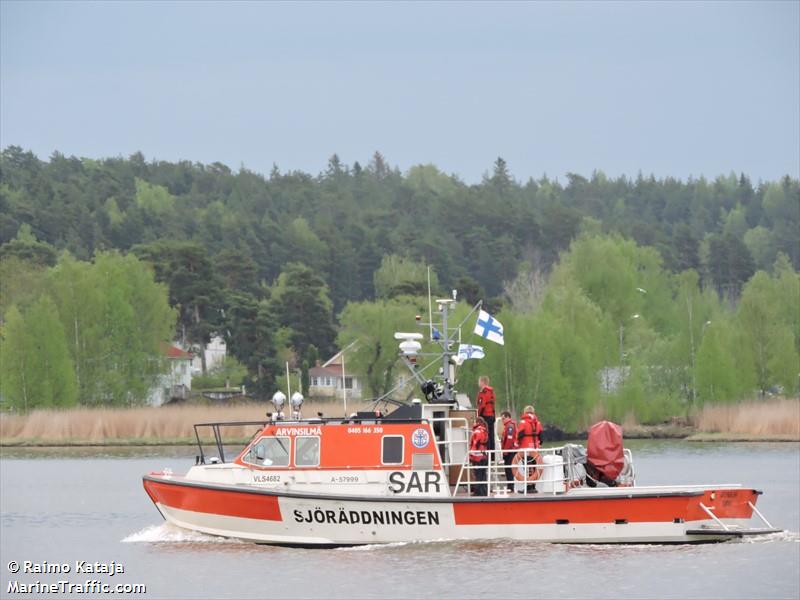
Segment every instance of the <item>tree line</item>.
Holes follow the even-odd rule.
[[[498,346],[471,333],[476,319],[469,303],[460,301],[450,323],[463,323],[464,342],[483,345],[486,356],[480,360],[466,360],[459,370],[457,389],[474,398],[478,375],[489,375],[497,392],[499,405],[517,412],[527,404],[534,404],[543,419],[568,431],[579,431],[601,416],[621,421],[630,416],[647,423],[687,414],[706,403],[732,402],[770,394],[797,395],[800,382],[800,277],[784,254],[779,255],[771,272],[757,271],[745,284],[739,299],[734,304],[711,287],[701,287],[699,274],[692,269],[675,274],[665,269],[658,251],[617,235],[584,233],[577,238],[547,275],[524,264],[515,279],[506,284],[503,306],[494,314],[504,325],[505,346]],[[400,293],[394,296],[348,304],[340,316],[339,346],[358,341],[349,354],[349,364],[358,366],[371,396],[381,396],[394,390],[401,379],[412,382],[398,358],[394,331],[413,331],[413,315],[427,313],[427,298]],[[399,389],[399,396],[420,396],[411,384]],[[423,375],[431,377],[440,364],[434,362]],[[426,344],[422,351],[432,351],[435,347]]]
[[[42,268],[17,258],[5,258],[0,264],[0,276],[3,282],[2,308],[3,319],[0,343],[0,394],[6,406],[25,411],[36,408],[68,407],[78,405],[130,406],[144,401],[150,388],[166,367],[162,345],[171,339],[175,324],[175,310],[168,304],[166,286],[155,282],[152,270],[133,255],[124,256],[114,252],[97,252],[92,262],[78,261],[68,253],[63,254],[54,266]]]
[[[501,369],[512,401],[543,388],[543,380],[527,381],[524,373],[551,371],[568,338],[556,327],[559,352],[542,352],[540,363],[514,365],[514,360],[533,360],[530,355],[558,322],[562,296],[588,308],[581,325],[604,349],[590,352],[582,336],[558,369],[587,365],[582,381],[553,374],[551,398],[581,397],[580,389],[593,389],[597,369],[608,376],[604,404],[637,388],[643,398],[657,381],[662,397],[695,401],[738,397],[750,390],[778,385],[774,337],[758,351],[761,360],[755,385],[747,376],[731,390],[708,373],[739,367],[731,357],[709,368],[711,338],[722,348],[743,331],[733,319],[747,304],[750,285],[762,291],[800,268],[800,182],[791,178],[754,184],[745,175],[681,180],[568,174],[564,182],[545,177],[518,182],[499,158],[478,185],[468,185],[428,164],[400,173],[377,152],[366,165],[347,165],[334,155],[323,173],[281,172],[276,166],[268,176],[215,163],[148,161],[141,155],[95,160],[54,154],[45,161],[13,145],[0,153],[0,258],[3,264],[3,343],[40,298],[12,291],[39,277],[50,282],[66,262],[91,266],[104,257],[139,261],[161,287],[175,319],[169,336],[200,348],[213,332],[224,335],[231,354],[247,367],[247,383],[259,394],[271,393],[284,360],[303,371],[347,341],[383,328],[426,293],[428,265],[432,268],[434,290],[458,289],[466,305],[483,298],[488,308],[508,320],[511,345],[516,331],[529,331]],[[387,386],[395,366],[384,366],[395,348],[384,343],[377,350],[363,343],[354,359],[376,393]],[[91,403],[115,395],[83,382],[76,397]],[[587,393],[572,413],[583,413],[601,400]],[[792,338],[796,353],[797,321],[780,336]],[[682,362],[670,354],[679,345],[691,360]],[[482,366],[493,372],[494,352]],[[650,283],[642,281],[643,273],[658,273]],[[80,356],[69,355],[77,375]],[[54,292],[45,295],[62,311]],[[615,399],[623,408],[637,402]],[[638,302],[648,303],[648,311],[638,310]],[[54,311],[40,302],[39,312]],[[706,318],[715,311],[727,317]],[[602,269],[605,260],[617,268]]]

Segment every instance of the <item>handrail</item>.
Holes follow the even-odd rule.
[[[224,440],[219,427],[243,427],[255,425],[262,427],[250,437],[245,445],[246,448],[257,434],[258,435],[263,428],[271,422],[269,421],[242,421],[239,422],[198,423],[193,426],[196,440],[200,454],[199,457],[199,464],[205,464],[205,453],[202,440],[201,440],[198,428],[204,427],[211,428],[216,448],[219,455],[220,462],[225,463],[224,448]]]
[[[487,491],[502,489],[506,489],[509,483],[516,484],[519,480],[509,481],[505,479],[505,462],[497,460],[497,455],[523,453],[527,465],[527,455],[537,452],[540,454],[556,456],[563,452],[564,446],[548,448],[503,450],[499,449],[499,440],[495,434],[496,450],[487,452],[488,460],[486,465],[472,465],[469,460],[469,440],[467,436],[463,439],[455,440],[451,439],[437,440],[436,445],[439,450],[441,464],[443,469],[447,469],[452,466],[460,466],[457,480],[451,491],[451,495],[456,495],[463,486],[469,493],[475,485],[487,485]],[[529,468],[534,468],[543,472],[545,464],[536,464],[524,469],[524,478],[520,482],[524,488],[522,493],[528,495],[528,487],[538,482],[551,484],[553,494],[558,493],[558,483],[563,482],[566,491],[570,475],[565,468],[561,478],[551,479],[544,479],[540,476],[534,480],[529,478]],[[449,422],[449,429],[461,429],[469,432],[470,428],[467,419],[460,417],[440,417],[426,420],[430,422]],[[464,446],[464,459],[460,462],[445,460],[444,450],[457,444]],[[487,481],[476,482],[471,476],[465,481],[465,475],[478,469],[487,469]],[[567,463],[562,459],[547,466],[564,467]],[[461,426],[453,427],[454,422],[459,422]]]
[[[269,425],[290,426],[306,426],[336,424],[344,425],[357,423],[359,424],[370,423],[383,424],[423,423],[432,420],[424,418],[392,419],[384,417],[367,417],[363,418],[351,417],[331,417],[329,418],[305,419],[299,420],[291,419],[287,420],[279,419],[252,421],[242,421],[197,423],[193,425],[196,441],[199,451],[199,464],[205,464],[205,452],[198,428],[211,428],[215,446],[219,455],[220,462],[225,463],[224,448],[224,442],[220,427],[245,427],[255,425],[263,429]],[[246,448],[260,431],[250,437],[245,446]]]
[[[373,422],[382,424],[413,423],[427,422],[433,420],[425,417],[417,418],[394,419],[386,416],[378,417],[379,416],[359,417],[354,416],[352,417],[331,417],[300,419],[268,419],[256,421],[210,422],[206,423],[197,423],[193,425],[197,427],[225,426],[270,425],[293,426],[300,426],[334,424],[348,424],[358,421],[359,423],[368,422]]]
[[[528,455],[535,453],[556,456],[562,447],[552,448],[531,448],[504,450],[497,450],[488,453],[488,460],[485,466],[468,463],[468,455],[466,458],[454,490],[453,495],[457,494],[460,487],[464,485],[469,493],[473,486],[486,485],[488,493],[506,490],[509,483],[522,490],[515,492],[524,495],[535,493],[546,493],[554,495],[566,491],[568,478],[565,471],[563,477],[550,478],[546,479],[541,475],[534,479],[529,477],[529,469],[536,469],[542,472],[548,467],[562,467],[567,464],[563,459],[546,465],[542,463],[531,464],[527,462]],[[505,478],[505,463],[497,461],[493,455],[497,453],[502,454],[523,454],[523,479],[518,481],[515,477],[511,482]],[[467,481],[462,481],[463,474],[475,471],[478,469],[487,469],[487,477],[486,481],[476,481],[471,478]],[[527,488],[543,483],[552,484],[552,490],[547,492],[533,491]],[[564,482],[564,489],[559,491],[557,483]],[[520,469],[519,465],[514,465],[511,469]]]

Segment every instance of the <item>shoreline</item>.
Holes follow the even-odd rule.
[[[245,422],[249,424],[229,427],[225,434],[227,444],[245,444],[256,432],[255,425],[268,420],[269,407],[264,403],[244,403],[236,405],[181,405],[156,408],[77,408],[66,410],[37,410],[27,414],[0,413],[0,448],[71,447],[196,447],[195,423]],[[681,440],[689,442],[800,442],[800,399],[775,398],[724,405],[705,406],[689,415],[656,424],[640,425],[631,414],[621,422],[624,440]],[[586,439],[586,431],[564,432],[555,427],[545,427],[543,439],[546,444]],[[303,407],[305,415],[322,414],[332,416],[341,413],[341,406],[330,402],[309,401]],[[210,431],[199,430],[203,444],[213,443]],[[363,409],[368,403],[352,403],[350,410]]]
[[[762,434],[758,435],[733,432],[705,432],[686,427],[680,428],[657,426],[638,426],[629,433],[623,432],[623,440],[680,441],[694,443],[715,443],[722,442],[761,443],[765,442],[800,443],[800,438],[782,434]],[[11,440],[0,440],[0,449],[49,448],[143,448],[178,447],[197,448],[197,441],[193,438],[179,438],[177,439],[110,439],[101,441],[93,440],[47,440],[37,439]],[[555,444],[565,441],[585,440],[586,433],[565,434],[560,440],[545,440],[544,444]],[[249,439],[231,438],[225,445],[244,445]],[[204,446],[214,444],[214,439],[202,440]]]

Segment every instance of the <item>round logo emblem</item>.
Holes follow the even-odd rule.
[[[421,449],[426,447],[429,443],[430,439],[429,434],[427,430],[423,428],[419,428],[413,431],[411,438],[413,445],[417,448]]]

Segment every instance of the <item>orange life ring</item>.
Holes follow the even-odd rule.
[[[528,482],[533,482],[540,478],[541,474],[541,470],[536,466],[541,464],[541,458],[539,453],[535,451],[530,453],[519,452],[515,455],[512,461],[512,468],[514,473],[514,477],[517,481]],[[525,461],[529,464],[527,478],[525,476],[524,465]],[[527,462],[526,460],[527,453]]]

